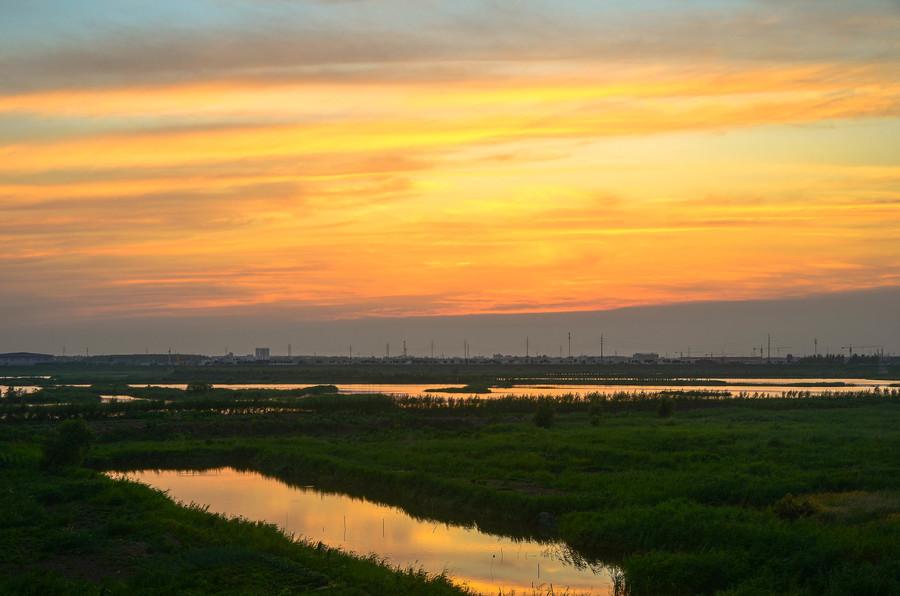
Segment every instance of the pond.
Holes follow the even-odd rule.
[[[362,555],[373,553],[395,566],[421,568],[431,573],[446,572],[453,581],[482,593],[496,594],[548,592],[552,586],[553,593],[608,595],[613,593],[613,571],[603,564],[586,562],[561,543],[523,540],[486,533],[475,527],[468,527],[415,518],[402,509],[340,494],[321,492],[312,487],[294,487],[258,473],[221,468],[207,471],[143,471],[109,474],[114,477],[125,477],[167,492],[170,497],[180,502],[207,505],[210,511],[275,524],[286,533]]]

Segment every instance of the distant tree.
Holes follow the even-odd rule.
[[[62,422],[44,444],[43,449],[42,466],[51,468],[82,465],[94,439],[92,432],[83,419],[74,419]]]
[[[534,417],[534,422],[536,426],[543,428],[549,428],[554,424],[555,412],[552,402],[548,400],[541,400],[538,404]]]
[[[188,393],[197,394],[207,393],[213,389],[212,385],[208,383],[200,382],[193,382],[187,384],[186,390]]]

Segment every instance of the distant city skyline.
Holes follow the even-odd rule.
[[[768,348],[767,341],[770,334],[772,356],[820,353],[849,354],[848,346],[856,346],[855,353],[870,353],[881,348],[887,353],[900,353],[900,287],[875,290],[781,300],[690,303],[587,312],[439,317],[376,318],[324,321],[298,319],[289,312],[269,312],[266,316],[204,317],[112,320],[103,322],[71,322],[68,326],[17,324],[12,320],[0,336],[0,352],[27,351],[61,354],[64,344],[68,355],[112,353],[164,353],[170,348],[176,353],[218,355],[230,351],[236,354],[253,354],[258,347],[270,348],[272,356],[292,354],[349,355],[352,344],[355,356],[384,356],[387,342],[391,344],[393,356],[401,354],[405,340],[409,355],[428,356],[434,341],[435,355],[462,356],[467,343],[472,355],[525,354],[527,337],[531,354],[568,354],[568,334],[572,332],[572,353],[599,355],[602,334],[605,355],[651,352],[673,355],[704,354],[753,356],[753,348]]]

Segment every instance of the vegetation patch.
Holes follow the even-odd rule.
[[[85,461],[95,469],[179,468],[198,469],[225,466],[255,470],[294,484],[314,486],[403,507],[414,515],[450,523],[475,524],[486,531],[524,537],[551,536],[571,544],[581,557],[618,564],[631,594],[887,594],[900,593],[900,460],[900,405],[894,395],[725,400],[708,394],[528,398],[392,398],[384,396],[300,395],[290,392],[227,392],[195,396],[175,391],[141,403],[44,406],[9,405],[0,432],[0,465],[15,489],[4,498],[3,543],[14,553],[0,570],[22,570],[1,587],[17,592],[20,577],[30,577],[51,591],[62,584],[78,591],[90,586],[140,588],[139,581],[162,568],[174,570],[164,585],[146,584],[167,591],[213,591],[226,585],[214,577],[214,560],[229,560],[237,578],[227,580],[252,592],[268,590],[282,579],[295,589],[355,590],[398,594],[383,582],[406,581],[407,594],[447,589],[440,579],[397,579],[397,574],[367,562],[287,540],[273,528],[212,517],[202,510],[179,507],[147,488],[102,478],[94,472],[67,467],[40,469],[40,448],[58,438],[63,420],[82,419],[96,439]],[[79,557],[91,557],[117,571],[113,577],[70,573]],[[540,407],[552,410],[551,424],[535,428]],[[676,404],[668,418],[658,415],[661,398]]]

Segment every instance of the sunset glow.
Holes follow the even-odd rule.
[[[468,1],[453,10],[432,2],[210,2],[161,2],[145,13],[112,9],[114,2],[71,3],[57,15],[2,2],[0,78],[0,270],[5,308],[30,303],[41,320],[101,316],[135,317],[237,311],[273,305],[323,317],[565,311],[702,300],[780,297],[900,284],[900,16],[895,2],[817,3],[797,2],[652,2],[640,10],[619,6],[614,15],[590,2],[575,2],[564,17],[543,1],[494,5]],[[84,35],[91,18],[104,24]]]

